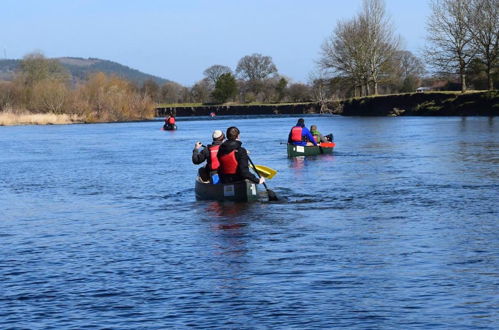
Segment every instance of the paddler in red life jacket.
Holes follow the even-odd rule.
[[[236,127],[229,127],[226,132],[227,139],[220,147],[218,154],[220,165],[219,173],[222,183],[228,183],[239,182],[247,179],[255,183],[261,184],[265,182],[264,178],[258,178],[249,171],[248,156],[246,149],[241,147],[242,143],[240,140],[240,130]]]
[[[201,179],[205,182],[217,183],[219,166],[220,165],[219,161],[217,157],[218,151],[225,138],[224,133],[220,130],[215,130],[212,135],[213,142],[205,148],[200,151],[199,150],[202,146],[201,142],[196,142],[194,150],[193,149],[192,160],[193,164],[202,164],[206,159],[207,163],[204,167],[199,168],[198,173]]]
[[[174,125],[176,122],[175,117],[173,115],[169,115],[167,119],[166,118],[165,122],[170,125]]]
[[[310,146],[314,145],[317,146],[317,143],[310,131],[305,127],[304,119],[300,118],[295,126],[291,130],[288,137],[288,143],[300,146]]]
[[[166,118],[165,119],[165,123],[164,128],[173,128],[176,122],[175,117],[171,114]]]

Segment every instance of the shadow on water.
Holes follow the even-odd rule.
[[[325,155],[310,156],[304,157],[306,156],[300,156],[296,157],[288,158],[288,163],[290,168],[297,170],[303,169],[308,163],[312,164],[316,162],[326,163],[333,162],[337,159],[336,158],[337,154],[323,154]]]

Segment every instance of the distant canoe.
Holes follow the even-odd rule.
[[[164,124],[163,128],[161,129],[166,130],[177,130],[177,125],[173,124],[173,125],[168,124]]]
[[[331,154],[335,146],[335,142],[324,142],[317,146],[298,146],[291,144],[287,144],[287,151],[288,157],[309,156],[324,154]]]
[[[258,200],[258,195],[257,184],[254,183],[247,180],[241,182],[229,184],[218,184],[204,183],[200,181],[199,176],[195,182],[195,194],[197,200],[209,200],[226,201],[249,202]]]

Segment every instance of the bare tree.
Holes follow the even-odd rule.
[[[396,58],[400,67],[400,73],[402,78],[405,78],[409,76],[420,76],[425,73],[425,69],[424,65],[421,60],[410,51],[403,50],[396,53]]]
[[[394,35],[394,30],[390,19],[387,15],[385,9],[385,5],[383,0],[363,0],[363,10],[359,17],[360,24],[367,55],[366,57],[368,69],[368,77],[373,86],[374,95],[378,93],[378,84],[384,69],[393,58],[399,46],[399,38]]]
[[[472,0],[467,8],[468,9],[467,18],[468,28],[472,37],[472,43],[481,60],[485,65],[488,84],[488,89],[493,91],[494,87],[493,74],[497,71],[498,63],[499,47],[498,43],[499,35],[499,0]]]
[[[270,56],[265,56],[256,53],[251,55],[245,56],[239,60],[236,70],[236,74],[240,76],[243,79],[250,81],[260,81],[270,77],[277,73],[277,69]]]
[[[236,70],[236,74],[242,79],[246,81],[245,87],[254,94],[250,97],[255,99],[267,97],[264,95],[260,95],[264,89],[267,80],[272,78],[278,73],[277,69],[270,56],[265,56],[256,53],[251,55],[245,56],[239,60]]]
[[[321,57],[319,61],[319,65],[323,70],[332,71],[333,75],[346,77],[350,80],[355,92],[355,97],[357,94],[357,90],[360,90],[360,95],[363,95],[363,89],[362,87],[366,80],[365,74],[367,68],[364,49],[364,45],[361,34],[359,22],[357,18],[344,22],[338,22],[336,27],[331,36],[325,40],[321,47]]]
[[[392,64],[393,68],[391,73],[394,89],[400,92],[414,92],[418,86],[425,71],[425,67],[421,60],[409,51],[402,50],[396,52],[394,60]]]
[[[191,89],[191,98],[192,98],[194,102],[203,103],[208,102],[210,98],[211,90],[210,83],[207,78],[205,78],[195,84]]]
[[[71,97],[70,91],[64,83],[59,81],[46,79],[36,83],[33,88],[31,103],[32,108],[38,112],[49,112],[57,114],[63,113],[67,110],[72,110],[67,107]]]
[[[13,106],[16,100],[15,95],[14,85],[12,82],[4,81],[0,81],[0,111],[2,111]]]
[[[21,62],[21,73],[26,85],[33,85],[38,82],[45,79],[58,80],[56,81],[68,82],[70,78],[69,72],[55,59],[48,59],[41,53],[35,52],[24,56]]]
[[[211,82],[214,87],[216,83],[220,76],[227,73],[231,73],[232,75],[232,71],[229,67],[221,65],[212,65],[203,72],[204,76]]]
[[[331,86],[332,88],[331,79],[327,78],[326,72],[319,70],[312,72],[309,76],[309,83],[311,86],[311,91],[315,101],[317,101],[320,105],[320,113],[330,112],[327,106],[327,102],[332,98],[332,93]]]
[[[371,87],[375,95],[378,91],[378,85],[389,63],[393,58],[399,45],[399,39],[395,37],[390,19],[386,14],[383,0],[363,0],[363,10],[354,18],[348,21],[338,23],[333,33],[323,44],[321,50],[321,58],[318,63],[322,69],[332,70],[339,76],[348,77],[351,81],[356,93],[360,89],[360,95],[371,95]]]
[[[467,17],[469,2],[468,0],[432,0],[431,5],[432,13],[427,22],[427,40],[430,46],[427,46],[426,53],[430,62],[429,64],[444,73],[455,73],[459,74],[462,92],[466,91],[466,69],[475,56],[476,52],[472,46],[472,34],[468,28]]]
[[[141,91],[143,95],[149,96],[153,101],[158,102],[159,100],[159,96],[160,86],[152,79],[147,79],[142,85],[141,89],[139,90]]]
[[[177,83],[173,82],[168,82],[163,85],[162,85],[160,90],[161,100],[166,103],[172,104],[181,102],[184,91],[184,87]]]
[[[308,85],[300,83],[294,83],[289,86],[288,91],[289,96],[291,101],[294,102],[307,102],[311,100],[312,99],[310,87]]]

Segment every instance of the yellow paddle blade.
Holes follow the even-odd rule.
[[[272,179],[277,173],[277,171],[276,170],[266,166],[260,165],[255,165],[254,169],[263,177],[267,179]]]

